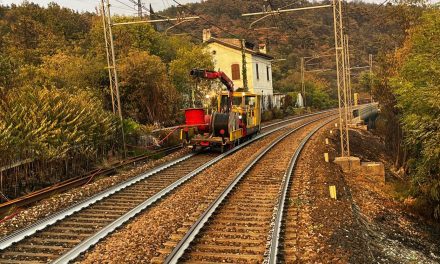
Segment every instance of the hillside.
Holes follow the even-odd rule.
[[[255,1],[243,0],[238,6],[234,0],[209,0],[202,3],[191,4],[186,7],[172,7],[162,13],[175,16],[178,12],[194,15],[201,15],[203,18],[191,23],[182,24],[175,32],[180,33],[185,32],[190,33],[195,41],[200,40],[202,29],[209,28],[215,37],[244,38],[256,43],[266,42],[270,53],[277,58],[286,60],[274,64],[275,89],[282,91],[300,91],[298,82],[300,63],[300,57],[326,53],[334,46],[333,15],[332,9],[329,8],[279,14],[256,23],[251,30],[248,26],[259,17],[241,17],[241,14],[261,11],[264,3],[271,4],[272,9],[302,7],[312,5],[307,1],[301,1],[287,5],[288,1],[275,0],[271,1]],[[404,6],[380,5],[356,1],[347,3],[344,9],[345,29],[350,38],[351,66],[363,66],[368,65],[368,55],[372,54],[377,61],[386,54],[402,44],[405,37],[405,30],[418,15],[414,8]],[[319,65],[309,65],[310,70],[322,68],[334,68],[334,57],[330,56],[313,62]],[[324,78],[327,82],[334,83],[335,72],[326,72],[308,78],[313,79],[317,76]],[[334,99],[336,89],[327,89]],[[328,0],[314,4],[330,4]]]

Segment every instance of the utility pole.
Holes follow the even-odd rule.
[[[103,0],[101,0],[101,13],[103,21],[103,26],[107,59],[107,65],[110,83],[110,92],[112,101],[112,105],[113,113],[119,116],[122,136],[122,140],[124,156],[126,156],[126,152],[125,135],[123,125],[123,121],[119,90],[119,86],[116,65],[116,61],[114,47],[112,29],[112,25],[109,0],[106,0],[106,4]]]
[[[305,68],[304,57],[301,57],[301,90],[303,98],[303,107],[306,107],[306,102],[305,85]]]
[[[372,78],[373,74],[373,55],[371,54],[369,54],[369,63],[370,79],[370,101],[373,102],[372,92],[373,80]]]
[[[150,18],[154,15],[160,17],[164,18],[163,19],[151,20],[143,20],[134,22],[118,23],[114,23],[113,26],[120,25],[127,25],[131,24],[148,23],[167,22],[176,21],[180,24],[184,22],[191,21],[199,18],[198,16],[192,17],[185,17],[185,16],[174,18],[170,18],[161,15],[155,14],[152,8],[150,2],[150,7],[149,9],[145,7],[142,3],[142,0],[128,0],[128,1],[137,6],[138,14],[139,18],[142,18],[142,9],[150,13]],[[177,24],[172,26],[174,27],[178,25]]]
[[[119,116],[121,128],[124,156],[126,156],[126,150],[125,135],[123,125],[123,120],[122,113],[119,90],[119,86],[115,53],[113,39],[112,26],[125,25],[147,23],[166,22],[177,21],[181,23],[184,21],[191,21],[199,18],[198,16],[194,17],[172,18],[167,17],[163,19],[151,20],[143,20],[127,22],[117,23],[113,23],[111,17],[111,10],[110,0],[101,0],[101,12],[103,23],[104,35],[107,59],[107,65],[110,83],[110,92],[112,101],[112,105],[113,113]],[[142,18],[142,10],[143,6],[140,0],[128,0],[133,3],[137,4],[139,17]]]
[[[137,2],[138,16],[140,18],[142,18],[142,4],[141,0],[138,0]]]
[[[339,124],[340,132],[341,154],[342,158],[350,157],[350,152],[348,130],[348,97],[346,76],[345,48],[343,37],[344,35],[343,31],[342,10],[342,0],[333,0],[331,4],[306,7],[278,10],[267,11],[252,13],[242,14],[243,17],[248,16],[262,16],[269,17],[268,15],[294,12],[299,11],[324,8],[332,7],[333,9],[334,26],[335,48],[335,54],[337,74],[338,102],[339,100]],[[261,19],[257,20],[261,22]]]
[[[347,34],[345,34],[345,39],[344,37],[345,43],[345,50],[346,70],[346,80],[348,95],[348,121],[352,122],[351,121],[352,117],[353,119],[352,112],[353,100],[352,96],[351,77],[350,55],[349,48],[349,38]]]
[[[241,40],[242,56],[242,69],[243,83],[243,87],[245,92],[249,91],[248,87],[247,70],[246,53],[245,39],[243,39]]]
[[[341,157],[349,157],[350,155],[349,139],[348,130],[348,98],[346,78],[345,51],[342,14],[342,0],[333,0],[334,27],[336,58],[337,79],[338,93],[339,115],[340,142],[341,148]]]
[[[142,0],[129,0],[130,2],[136,6],[137,6],[138,17],[141,19],[143,14],[142,13],[143,6],[142,4]]]

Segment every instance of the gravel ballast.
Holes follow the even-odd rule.
[[[187,182],[155,205],[138,216],[128,224],[104,239],[77,261],[83,263],[116,263],[120,262],[129,263],[161,263],[160,259],[154,259],[166,252],[162,252],[164,244],[174,236],[183,236],[190,226],[210,203],[256,155],[276,138],[284,132],[278,131],[238,151],[215,164]],[[289,127],[297,127],[307,121],[303,120]]]
[[[13,217],[5,221],[0,223],[0,237],[3,237],[11,233],[34,223],[39,220],[63,209],[91,196],[92,196],[101,191],[128,179],[136,176],[148,170],[172,160],[179,158],[188,153],[188,150],[182,149],[157,160],[153,160],[130,166],[120,171],[114,175],[99,179],[87,185],[82,186],[63,193],[54,195],[49,198],[43,199],[36,204],[20,211]]]

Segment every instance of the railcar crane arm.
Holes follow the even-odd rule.
[[[229,112],[232,108],[232,102],[234,87],[234,85],[232,81],[224,72],[220,71],[212,71],[201,69],[195,69],[191,70],[190,75],[194,77],[208,79],[219,79],[226,87],[229,93],[228,98],[228,107],[227,112]]]

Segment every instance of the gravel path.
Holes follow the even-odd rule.
[[[17,230],[25,227],[45,217],[93,195],[103,190],[144,172],[166,162],[176,159],[188,153],[188,150],[181,150],[157,160],[154,160],[131,166],[112,176],[99,179],[92,183],[81,187],[76,188],[66,192],[52,196],[39,202],[35,205],[20,211],[12,218],[0,223],[0,237],[5,236]]]

